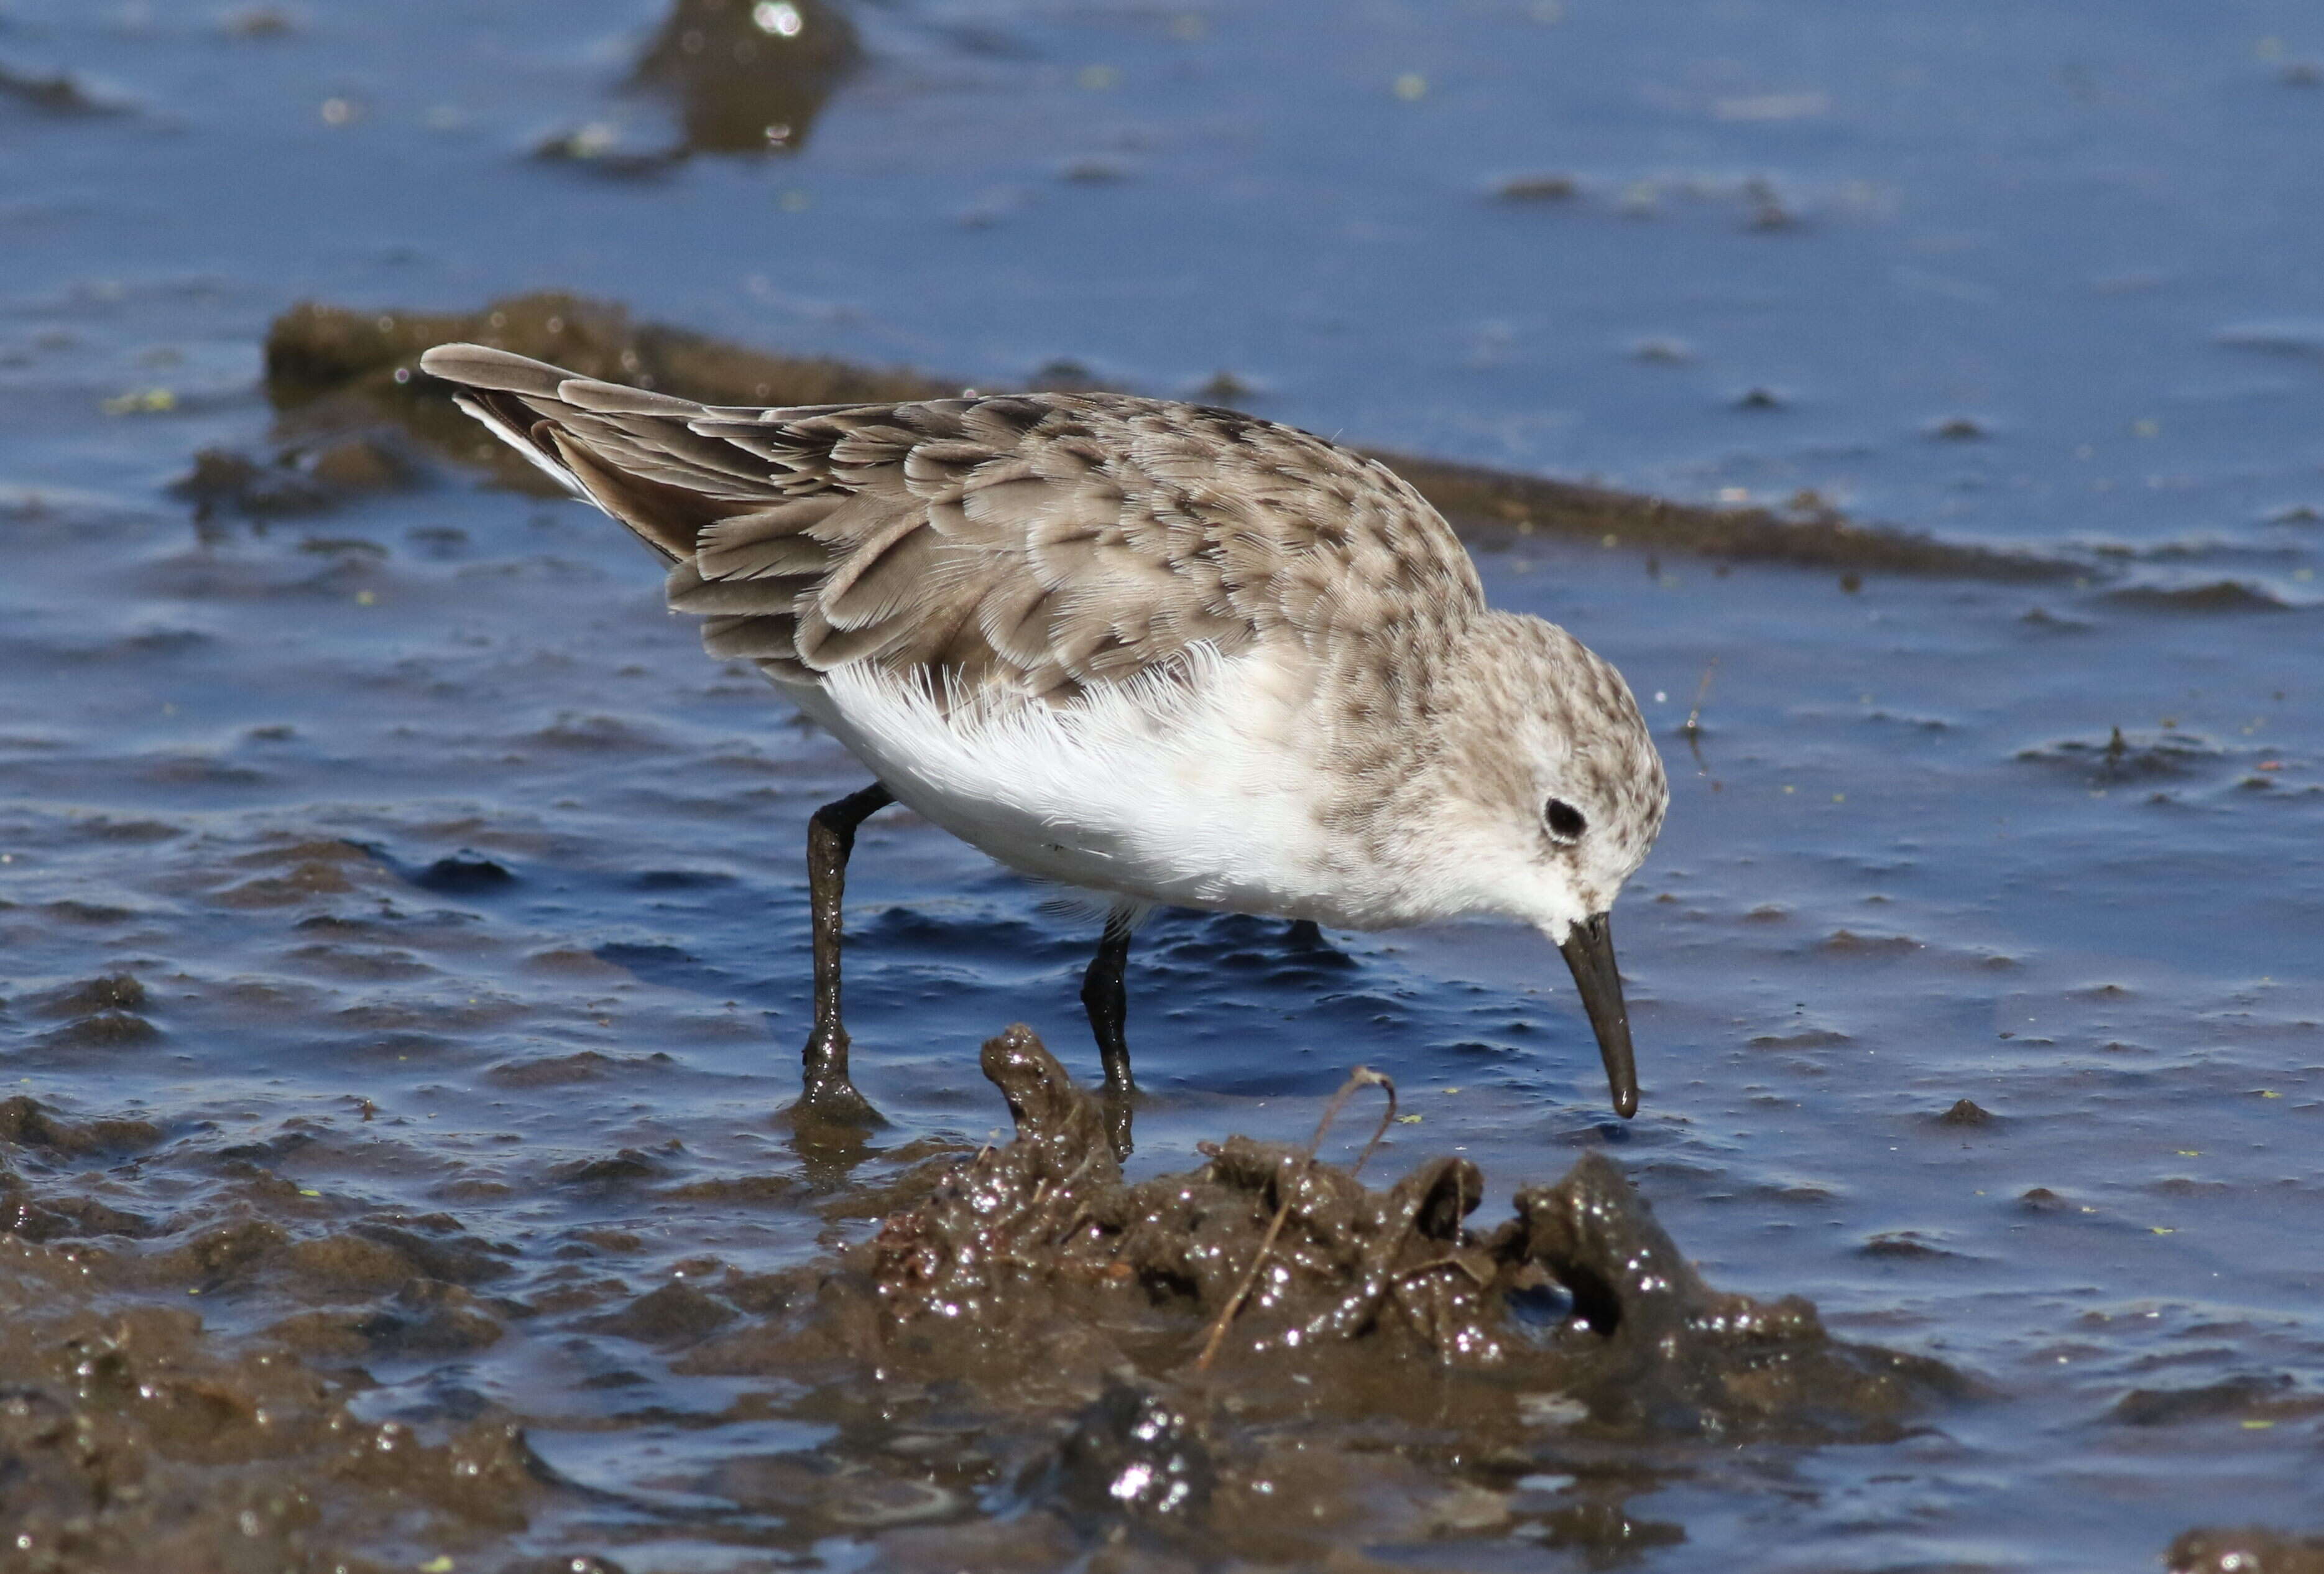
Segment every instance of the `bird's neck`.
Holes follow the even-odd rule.
[[[1529,795],[1531,784],[1516,780],[1505,741],[1515,734],[1523,699],[1504,615],[1486,611],[1463,617],[1459,627],[1434,629],[1376,643],[1368,667],[1334,674],[1320,696],[1333,718],[1324,762],[1334,784],[1327,814],[1351,836],[1346,843],[1411,899],[1415,909],[1388,921],[1407,923],[1451,915],[1471,908],[1462,866],[1490,843],[1494,805]]]

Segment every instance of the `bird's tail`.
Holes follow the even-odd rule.
[[[694,488],[656,479],[626,460],[650,427],[666,432],[706,413],[705,406],[683,399],[578,375],[552,365],[488,347],[459,343],[431,347],[420,358],[424,373],[458,386],[455,403],[576,496],[593,502],[671,562],[692,557],[701,529],[725,513]]]

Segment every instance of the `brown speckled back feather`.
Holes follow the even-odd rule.
[[[461,344],[429,352],[426,370],[464,386],[468,408],[578,486],[669,560],[669,604],[703,616],[712,654],[752,659],[779,681],[805,683],[853,661],[929,680],[939,694],[1000,691],[1063,702],[1090,684],[1169,666],[1200,643],[1230,656],[1259,644],[1288,642],[1313,654],[1410,651],[1398,623],[1465,624],[1484,608],[1473,565],[1436,511],[1386,467],[1305,433],[1231,412],[1111,394],[1005,394],[901,404],[762,410],[714,407],[584,378],[504,352]]]

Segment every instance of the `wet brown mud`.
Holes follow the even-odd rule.
[[[131,1119],[65,1120],[27,1097],[0,1103],[0,1569],[51,1572],[148,1568],[194,1570],[374,1570],[409,1565],[417,1548],[491,1543],[521,1528],[548,1480],[509,1418],[475,1416],[421,1433],[401,1422],[363,1420],[347,1404],[363,1384],[352,1361],[403,1345],[442,1352],[498,1336],[497,1323],[460,1284],[505,1269],[417,1229],[360,1225],[343,1234],[318,1228],[318,1213],[252,1157],[213,1157],[238,1197],[229,1218],[194,1222],[128,1213],[109,1204],[169,1140],[153,1123]],[[307,1309],[255,1335],[207,1321],[208,1301],[263,1282]],[[366,1310],[350,1303],[384,1291],[385,1301]]]
[[[1831,1339],[1810,1302],[1794,1296],[1766,1303],[1710,1288],[1608,1156],[1587,1153],[1558,1183],[1517,1191],[1514,1217],[1482,1233],[1467,1222],[1487,1190],[1477,1166],[1458,1155],[1431,1159],[1380,1191],[1290,1145],[1234,1137],[1209,1145],[1202,1169],[1125,1184],[1107,1142],[1102,1111],[1027,1027],[1018,1026],[983,1045],[982,1068],[1009,1104],[1017,1136],[947,1175],[927,1202],[890,1217],[854,1263],[855,1282],[868,1282],[886,1345],[925,1347],[953,1362],[962,1343],[997,1342],[1010,1371],[1027,1346],[1080,1349],[1108,1371],[1135,1350],[1167,1352],[1176,1338],[1192,1366],[1208,1340],[1277,1379],[1310,1357],[1332,1364],[1359,1348],[1366,1364],[1492,1373],[1504,1393],[1561,1395],[1587,1408],[1591,1430],[1651,1436],[1770,1433],[1809,1439],[1895,1437],[1914,1411],[1969,1389],[1941,1363]],[[1512,1310],[1529,1298],[1562,1302],[1564,1314],[1545,1328]],[[1089,1329],[1124,1329],[1117,1351],[1093,1351]]]
[[[639,51],[626,82],[627,98],[665,101],[674,113],[675,125],[659,134],[630,126],[627,115],[558,129],[533,145],[533,160],[614,181],[649,181],[669,175],[696,154],[789,155],[805,149],[816,121],[836,89],[862,64],[862,49],[846,12],[825,0],[677,0]]]
[[[877,1373],[889,1424],[973,1429],[987,1480],[1005,1486],[1019,1512],[968,1532],[992,1566],[1036,1565],[1077,1546],[1141,1537],[1158,1561],[1301,1561],[1346,1551],[1350,1523],[1390,1543],[1488,1534],[1608,1556],[1679,1533],[1626,1514],[1622,1499],[1665,1473],[1702,1468],[1701,1445],[1748,1439],[1803,1444],[1895,1441],[1973,1389],[1940,1362],[1831,1338],[1804,1299],[1758,1301],[1705,1285],[1610,1158],[1589,1153],[1557,1183],[1519,1190],[1513,1216],[1488,1231],[1470,1227],[1485,1179],[1458,1154],[1431,1159],[1380,1190],[1292,1145],[1228,1137],[1198,1170],[1125,1181],[1108,1143],[1103,1109],[1022,1025],[986,1042],[981,1066],[1010,1106],[1014,1140],[930,1166],[927,1194],[837,1258],[752,1285],[746,1298],[770,1314],[739,1320],[709,1298],[669,1309],[661,1338],[698,1338],[679,1364],[693,1375],[820,1374],[826,1402],[863,1405],[862,1374]]]
[[[1711,558],[1883,573],[2007,581],[2059,579],[2082,571],[2063,559],[1948,542],[1899,528],[1855,523],[1818,497],[1803,496],[1788,511],[1754,505],[1708,507],[1579,483],[1398,454],[1380,454],[1452,520],[1472,534],[1499,527],[1517,533],[1559,535]]]
[[[621,307],[557,293],[517,296],[470,313],[364,312],[307,302],[276,318],[265,343],[266,387],[286,441],[272,468],[239,457],[214,456],[207,464],[222,477],[247,466],[261,475],[303,467],[309,451],[352,431],[408,431],[439,454],[490,471],[509,484],[547,495],[552,488],[543,477],[451,404],[443,385],[417,370],[419,355],[432,345],[466,338],[553,361],[584,375],[685,394],[706,402],[798,404],[943,397],[959,389],[908,370],[873,370],[827,357],[794,357],[737,347],[687,330],[634,322]]]
[[[1678,1532],[1628,1517],[1622,1501],[1725,1440],[1894,1442],[1971,1390],[1941,1363],[1830,1338],[1809,1302],[1718,1293],[1704,1283],[1609,1158],[1586,1153],[1558,1183],[1519,1190],[1512,1218],[1472,1229],[1484,1177],[1457,1154],[1426,1161],[1380,1190],[1288,1145],[1228,1137],[1196,1171],[1125,1181],[1108,1143],[1102,1109],[1022,1026],[987,1042],[982,1066],[1014,1117],[1013,1140],[825,1192],[827,1218],[887,1215],[871,1237],[772,1274],[709,1270],[612,1298],[515,1244],[475,1236],[452,1215],[361,1208],[281,1178],[278,1168],[317,1138],[217,1146],[144,1118],[71,1120],[26,1097],[0,1105],[0,1514],[12,1531],[0,1569],[127,1568],[143,1557],[185,1569],[528,1568],[608,1499],[533,1449],[521,1412],[473,1399],[415,1424],[365,1412],[375,1373],[401,1363],[456,1364],[525,1327],[659,1350],[678,1378],[761,1384],[741,1404],[836,1428],[820,1448],[715,1459],[652,1488],[722,1509],[752,1544],[804,1550],[829,1533],[870,1538],[896,1568],[937,1567],[928,1524],[977,1546],[975,1567],[1042,1567],[1093,1545],[1129,1544],[1137,1568],[1304,1560],[1342,1547],[1351,1518],[1388,1542],[1489,1534],[1606,1555]],[[632,1188],[667,1178],[662,1162],[619,1154],[565,1185]],[[131,1213],[107,1199],[185,1191],[189,1167],[208,1173],[201,1204]],[[541,1567],[613,1568],[576,1545]],[[115,1010],[120,980],[97,979],[88,1003]],[[602,1231],[591,1256],[635,1245]]]
[[[2300,1536],[2260,1527],[2192,1530],[2174,1541],[2165,1560],[2171,1574],[2324,1574],[2324,1535]]]
[[[416,366],[425,348],[454,339],[474,340],[560,364],[585,375],[671,392],[713,403],[799,404],[952,396],[961,385],[911,370],[867,368],[827,357],[798,357],[745,347],[681,329],[632,320],[620,306],[544,292],[512,298],[471,313],[371,312],[307,302],[276,319],[266,341],[267,387],[290,440],[272,467],[238,456],[213,455],[183,484],[189,497],[245,496],[250,513],[285,512],[285,500],[316,492],[300,485],[322,437],[386,421],[415,432],[435,449],[530,490],[545,493],[549,486],[529,465],[475,428]],[[1537,534],[1722,559],[1874,572],[2011,581],[2065,579],[2087,570],[2066,560],[2004,551],[1853,522],[1819,499],[1804,498],[1788,513],[1760,506],[1709,507],[1574,482],[1397,454],[1381,454],[1468,535],[1499,541]]]
[[[671,94],[680,106],[684,147],[692,151],[733,153],[789,153],[804,146],[816,116],[844,78],[860,62],[861,51],[854,28],[843,11],[822,0],[678,0],[641,54],[633,75],[636,85]]]

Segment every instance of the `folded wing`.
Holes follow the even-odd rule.
[[[1463,616],[1483,606],[1472,565],[1435,510],[1384,467],[1305,433],[1226,411],[1107,394],[1005,394],[910,403],[763,410],[712,406],[592,379],[484,346],[451,345],[429,351],[422,368],[461,387],[461,404],[567,486],[618,519],[669,561],[669,604],[702,616],[710,653],[752,660],[779,682],[807,683],[854,662],[927,681],[939,697],[997,694],[1067,703],[1092,683],[1169,669],[1199,644],[1229,657],[1268,641],[1319,645],[1403,616]]]

